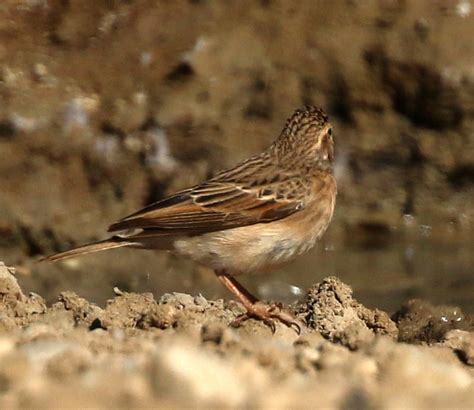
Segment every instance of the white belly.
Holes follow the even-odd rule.
[[[277,222],[273,222],[269,225],[261,224],[206,234],[198,237],[175,240],[174,246],[177,252],[215,270],[224,270],[233,275],[268,270],[289,261],[313,247],[316,239],[320,236],[319,232],[311,231],[304,234],[295,233],[292,229],[288,229],[288,225]]]

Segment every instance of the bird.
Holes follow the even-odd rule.
[[[273,143],[262,152],[251,157],[199,184],[182,190],[143,208],[110,225],[108,232],[115,233],[110,238],[44,257],[40,261],[57,261],[95,252],[125,247],[141,249],[171,251],[212,269],[219,280],[243,305],[245,313],[237,316],[231,325],[238,326],[249,318],[261,320],[275,332],[275,322],[280,322],[300,333],[301,329],[300,323],[278,303],[261,302],[237,281],[239,275],[263,272],[279,267],[311,249],[326,230],[333,216],[337,192],[337,185],[333,173],[334,151],[333,128],[326,114],[321,108],[306,106],[294,111]]]

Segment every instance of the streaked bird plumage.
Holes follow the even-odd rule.
[[[186,189],[148,206],[112,224],[108,231],[118,233],[108,239],[44,258],[44,260],[55,261],[102,250],[124,247],[171,250],[212,268],[229,289],[233,287],[224,281],[236,282],[232,276],[269,269],[290,260],[312,247],[325,231],[332,217],[336,198],[336,183],[332,173],[332,164],[334,156],[332,128],[325,113],[320,108],[307,107],[296,111],[288,120],[280,135],[267,150],[242,162],[230,169],[221,172],[211,179],[191,188]],[[250,311],[251,315],[260,317],[260,312]],[[231,289],[250,310],[239,294]],[[272,314],[273,318],[284,320],[276,314]],[[269,318],[261,317],[268,322]]]

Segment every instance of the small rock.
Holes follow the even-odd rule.
[[[115,327],[122,328],[124,327],[135,328],[139,322],[143,320],[144,317],[156,308],[157,304],[152,294],[148,293],[139,294],[135,293],[128,293],[124,292],[122,296],[118,296],[113,299],[108,301],[105,309],[100,313],[99,318],[101,324],[104,328]]]

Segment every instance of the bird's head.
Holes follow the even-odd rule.
[[[306,106],[305,108],[296,110],[288,120],[280,135],[273,145],[272,148],[277,157],[291,162],[295,165],[325,169],[330,169],[334,158],[334,149],[333,130],[327,116],[322,109],[311,106]]]

